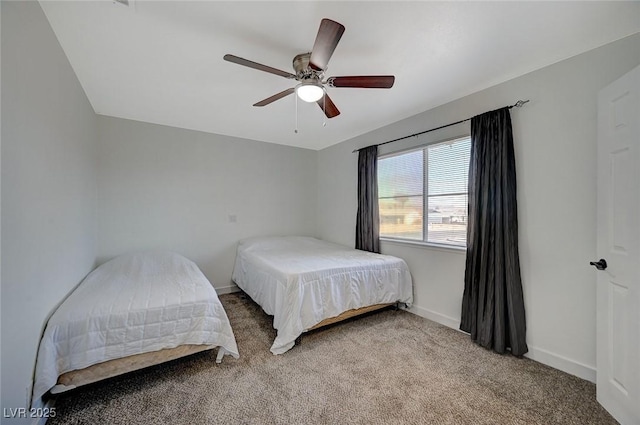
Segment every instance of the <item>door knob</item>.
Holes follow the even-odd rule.
[[[605,259],[600,259],[599,261],[595,262],[590,262],[590,265],[594,266],[599,270],[605,270],[607,267],[607,263]]]

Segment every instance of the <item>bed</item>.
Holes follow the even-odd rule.
[[[273,326],[277,331],[277,335],[270,349],[273,354],[282,354],[293,347],[297,338],[306,331],[397,303],[404,303],[410,306],[413,300],[411,275],[405,261],[399,258],[349,248],[314,238],[313,237],[265,237],[245,239],[239,243],[232,278],[239,288],[249,295],[269,315],[273,315]]]
[[[49,391],[55,394],[83,385],[202,351],[218,347],[216,362],[221,362],[225,353],[238,359],[238,351],[234,335],[225,311],[212,285],[193,262],[178,254],[170,252],[145,252],[120,256],[103,264],[90,273],[59,307],[49,319],[39,346],[32,400],[36,400]]]

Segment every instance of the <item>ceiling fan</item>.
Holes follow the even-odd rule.
[[[326,87],[347,88],[391,88],[394,83],[395,77],[391,75],[375,76],[341,76],[324,78],[324,73],[327,69],[328,62],[344,32],[345,27],[339,23],[326,18],[321,21],[317,36],[311,52],[296,55],[293,60],[293,67],[295,74],[281,70],[229,54],[224,55],[224,60],[294,80],[300,82],[295,87],[287,89],[258,102],[252,106],[262,107],[287,96],[295,92],[301,100],[308,102],[316,102],[328,118],[333,118],[341,113],[326,92]]]

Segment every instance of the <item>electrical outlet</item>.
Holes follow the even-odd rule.
[[[228,216],[228,221],[231,223],[236,223],[237,221],[237,216],[238,215],[232,214]]]

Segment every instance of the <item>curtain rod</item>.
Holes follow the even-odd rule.
[[[462,123],[470,120],[473,118],[468,118],[456,122],[444,125],[424,131],[392,140],[385,142],[368,146],[353,150],[352,153],[356,153],[365,148],[373,146],[379,146],[416,136],[448,127]],[[530,100],[518,100],[516,103],[507,107],[510,109],[514,107],[521,107]]]

